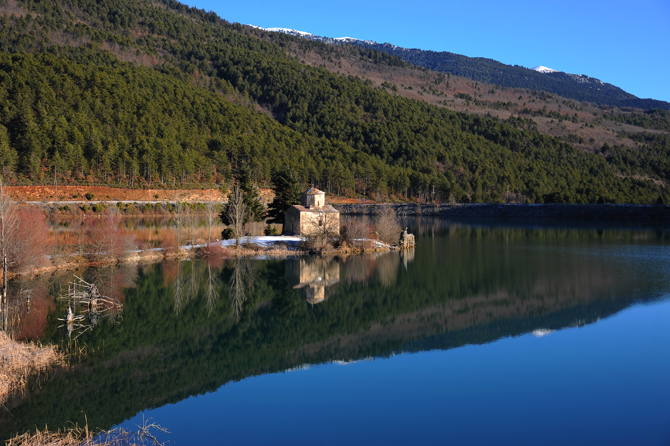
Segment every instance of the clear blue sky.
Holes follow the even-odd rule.
[[[225,2],[213,0],[185,0],[186,4],[215,12],[227,21],[269,27],[284,27],[331,37],[345,36],[391,43],[399,46],[452,52],[472,57],[487,57],[509,64],[530,67],[540,65],[575,74],[585,74],[615,85],[639,97],[670,101],[670,0],[548,1],[515,0],[447,1],[424,0],[406,1],[390,0],[386,1],[346,0],[326,2],[301,0],[271,1],[266,0]]]

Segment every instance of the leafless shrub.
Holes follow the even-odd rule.
[[[43,211],[36,208],[26,208],[17,210],[17,217],[18,223],[12,235],[10,255],[10,264],[12,264],[14,270],[20,271],[28,269],[32,267],[38,266],[45,261],[45,250],[51,242],[49,235],[49,228]]]
[[[371,240],[374,236],[374,226],[366,219],[348,217],[343,220],[341,228],[340,237],[341,243],[349,246],[362,247],[367,247],[371,244]]]
[[[231,251],[227,247],[223,246],[217,242],[214,243],[211,243],[202,248],[203,253],[209,257],[219,256],[223,258],[231,258]]]
[[[177,202],[174,208],[174,223],[173,221],[178,246],[181,247],[184,243],[186,239],[186,227],[188,224],[186,212],[186,208],[185,203]]]
[[[92,219],[87,222],[87,234],[91,250],[96,257],[100,259],[120,259],[130,251],[136,249],[133,236],[121,226],[122,218],[117,209],[110,209],[103,214],[100,219]]]
[[[161,248],[163,252],[167,254],[177,252],[179,249],[179,242],[176,234],[173,229],[168,229],[163,232],[163,236],[161,242]]]
[[[2,265],[3,284],[0,299],[0,329],[7,329],[9,312],[7,296],[8,278],[9,270],[19,271],[38,266],[45,261],[45,250],[50,243],[50,239],[48,235],[48,228],[44,213],[36,208],[18,209],[6,190],[1,178],[0,180],[0,261]]]
[[[207,241],[211,243],[212,235],[212,228],[216,225],[219,220],[219,215],[221,207],[218,203],[214,202],[207,202],[205,205],[205,212],[208,231],[208,236]]]
[[[321,234],[313,234],[306,236],[303,241],[299,243],[298,248],[302,251],[329,251],[335,248],[334,246],[332,238]]]
[[[375,223],[377,239],[383,243],[392,246],[394,246],[398,244],[401,228],[395,211],[391,206],[387,205],[382,207],[378,210]]]
[[[198,221],[197,215],[192,207],[187,205],[184,210],[186,231],[187,237],[187,244],[192,245],[196,244],[195,230],[197,225]]]

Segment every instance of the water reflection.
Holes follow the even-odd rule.
[[[339,282],[340,278],[340,263],[333,258],[308,257],[308,258],[292,259],[285,261],[285,280],[296,289],[301,289],[301,294],[303,299],[312,304],[317,304],[322,302],[326,299],[325,294],[325,288]]]
[[[201,294],[203,295],[205,309],[210,316],[219,303],[221,291],[220,264],[208,258],[208,262],[199,262],[170,260],[162,262],[161,267],[164,286],[168,288],[173,302],[174,313],[178,316],[183,307]]]
[[[287,283],[295,289],[300,289],[302,298],[311,304],[318,304],[325,301],[330,295],[335,293],[335,287],[343,279],[346,284],[359,283],[366,284],[375,279],[384,287],[391,287],[396,282],[401,266],[407,271],[408,265],[414,260],[415,252],[414,248],[409,250],[371,253],[360,255],[317,257],[309,257],[286,260],[284,277]]]
[[[96,284],[87,282],[75,275],[74,279],[68,286],[67,294],[59,298],[67,303],[67,308],[64,318],[57,319],[64,323],[58,328],[65,328],[67,331],[68,338],[77,338],[88,331],[92,331],[97,327],[100,320],[110,320],[114,321],[119,319],[122,308],[122,303],[116,298],[107,296],[101,294]]]
[[[255,271],[254,262],[247,258],[238,258],[233,261],[232,272],[228,284],[231,305],[233,310],[233,316],[235,321],[239,322],[242,314],[244,304],[254,291],[255,275]]]
[[[125,306],[122,325],[102,324],[79,338],[94,352],[80,367],[63,371],[41,386],[41,390],[10,402],[13,418],[0,413],[0,438],[7,438],[7,433],[46,424],[62,426],[69,421],[85,423],[84,413],[95,427],[110,427],[146,408],[179,401],[189,396],[211,391],[232,380],[286,370],[305,364],[386,356],[402,352],[454,348],[527,333],[545,334],[566,327],[588,324],[621,311],[636,302],[658,299],[670,293],[670,238],[666,229],[560,228],[474,224],[435,219],[408,220],[409,231],[417,234],[416,250],[332,258],[310,257],[286,260],[212,259],[132,267],[97,269],[83,272],[85,281],[98,284],[101,294],[114,295]],[[22,287],[32,289],[29,315],[24,301],[16,300],[24,310],[17,329],[23,336],[58,343],[68,336],[57,320],[66,313],[66,305],[49,296],[59,296],[72,278],[70,273],[37,281],[12,284],[15,297]]]

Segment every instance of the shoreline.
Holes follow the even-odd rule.
[[[377,209],[387,205],[391,206],[398,216],[423,216],[498,218],[575,220],[634,221],[644,220],[670,222],[670,206],[666,205],[597,204],[447,204],[443,203],[429,204],[403,203],[390,203],[388,204],[336,204],[332,205],[343,215],[374,215]]]
[[[101,267],[123,264],[151,264],[160,262],[164,260],[183,260],[197,258],[205,258],[211,256],[219,256],[228,259],[235,258],[282,259],[293,257],[310,256],[354,255],[369,253],[393,251],[393,247],[378,245],[372,248],[358,247],[352,247],[330,250],[305,250],[296,245],[293,250],[284,244],[288,241],[278,240],[279,246],[273,244],[263,246],[253,242],[241,243],[239,248],[219,241],[203,245],[184,246],[177,250],[167,250],[160,248],[133,252],[128,256],[109,258],[94,258],[73,254],[55,259],[49,259],[51,265],[34,268],[28,271],[8,274],[8,280],[13,280],[23,277],[34,277],[51,274],[59,271],[74,270],[82,268]]]

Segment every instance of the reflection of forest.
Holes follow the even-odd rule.
[[[288,369],[301,364],[382,356],[402,351],[457,347],[527,333],[539,328],[554,329],[588,323],[610,315],[641,299],[654,299],[670,291],[667,275],[669,254],[664,232],[584,229],[555,229],[501,228],[455,224],[435,224],[411,230],[418,235],[416,251],[336,258],[305,258],[286,261],[198,261],[92,271],[83,276],[98,274],[100,284],[118,284],[119,299],[125,303],[122,326],[104,323],[80,339],[95,353],[83,360],[82,366],[58,374],[42,384],[41,390],[11,401],[9,407],[16,420],[4,413],[0,414],[0,438],[36,425],[63,426],[67,421],[84,422],[84,413],[98,427],[110,427],[141,410],[181,400],[195,394],[214,390],[229,381]],[[43,339],[58,343],[64,336],[55,319],[64,308],[50,298],[68,281],[55,276],[32,287],[40,292],[40,323],[31,309],[30,325],[21,329],[27,338],[42,334]],[[305,305],[305,288],[324,290],[323,295],[307,294],[315,305]]]
[[[57,297],[66,296],[68,287],[73,279],[73,273],[60,271],[47,279],[39,277],[26,280],[10,282],[9,296],[12,312],[12,321],[16,324],[10,327],[10,331],[17,340],[37,340],[44,337],[51,337],[53,333],[45,333],[50,315],[55,316]],[[117,266],[105,268],[93,268],[75,273],[86,277],[87,282],[95,283],[100,293],[116,302],[123,303],[125,299],[125,290],[133,288],[137,279],[138,269],[137,265],[121,264]]]

